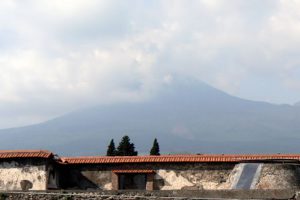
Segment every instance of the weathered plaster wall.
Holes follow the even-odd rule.
[[[112,190],[112,170],[117,169],[151,169],[155,171],[155,175],[153,179],[153,189],[158,190],[179,190],[184,189],[188,190],[203,189],[230,189],[232,178],[234,171],[235,164],[217,163],[173,163],[171,164],[157,163],[155,164],[144,164],[110,165],[93,165],[70,166],[66,169],[66,173],[69,174],[68,181],[64,186],[65,189],[86,189],[90,188],[108,190]],[[151,180],[148,184],[148,188],[151,188],[150,185]]]
[[[63,184],[62,187],[66,189],[72,188],[73,189],[95,189],[108,190],[112,190],[112,174],[111,170],[107,170],[100,168],[96,166],[85,166],[83,167],[69,168],[63,173],[67,176],[63,176],[67,179]]]
[[[263,164],[260,176],[256,185],[256,189],[284,189],[299,188],[300,186],[300,180],[299,167],[295,165],[283,164],[278,164],[272,163],[274,164]]]
[[[46,188],[46,165],[38,164],[40,165],[35,165],[35,164],[31,162],[25,163],[27,162],[17,161],[5,161],[0,163],[0,190],[20,190],[24,189],[35,190],[45,190]]]
[[[82,174],[85,177],[90,180],[94,180],[94,183],[101,189],[106,190],[110,190],[112,189],[111,176],[112,172],[110,171],[83,171]]]
[[[209,190],[224,189],[228,189],[231,187],[235,171],[232,166],[224,166],[224,167],[217,165],[206,165],[201,169],[195,169],[191,168],[187,170],[178,170],[180,169],[172,170],[168,170],[164,169],[160,170],[157,170],[154,179],[154,188],[161,190],[197,190],[202,189]]]
[[[111,171],[115,169],[150,169],[154,170],[153,185],[151,180],[148,184],[148,188],[154,187],[152,188],[155,190],[221,190],[232,189],[236,183],[241,173],[243,164],[227,163],[158,163],[153,164],[145,164],[95,165],[86,165],[68,166],[68,168],[64,174],[64,179],[69,180],[64,186],[65,189],[92,189],[111,190],[112,188],[112,178],[113,174]],[[259,174],[252,189],[287,189],[300,188],[299,178],[300,179],[298,167],[293,165],[272,163],[273,164],[263,164]],[[66,178],[66,174],[68,174],[68,178]]]
[[[237,183],[242,171],[243,165],[244,164],[236,164],[231,172],[229,177],[228,178],[226,182],[226,188],[224,189],[230,189],[234,188],[234,187]]]

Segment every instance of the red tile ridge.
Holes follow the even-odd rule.
[[[121,170],[112,170],[113,173],[154,173],[154,170],[142,169],[125,169]]]
[[[49,158],[54,156],[55,155],[51,152],[47,150],[0,150],[0,158],[34,158]]]
[[[31,150],[25,149],[27,150],[19,149],[17,150],[0,150],[0,153],[34,153],[38,152],[53,153],[49,151],[48,150],[36,149]]]
[[[83,163],[139,163],[148,162],[146,163],[155,162],[236,162],[246,160],[256,160],[279,159],[293,159],[300,160],[300,154],[203,154],[199,155],[195,154],[195,155],[191,154],[185,155],[179,154],[181,155],[171,155],[149,156],[150,155],[142,156],[90,156],[68,157],[63,157],[60,159],[64,162],[72,164]]]

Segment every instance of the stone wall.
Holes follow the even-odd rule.
[[[73,192],[69,191],[57,192],[14,192],[0,193],[0,200],[81,200],[85,199],[94,200],[100,200],[104,199],[117,200],[126,199],[135,200],[154,200],[152,199],[161,200],[183,199],[187,200],[192,199],[271,199],[299,199],[299,195],[297,195],[297,190],[204,190],[184,191],[179,191],[117,191],[95,192]]]
[[[300,178],[299,167],[298,165],[284,164],[279,164],[274,163],[270,164],[263,164],[263,165],[260,176],[256,185],[256,189],[288,189],[299,188],[300,184]]]
[[[208,169],[202,170],[192,170],[194,169],[186,170],[169,170],[163,169],[161,170],[157,170],[154,180],[154,188],[161,190],[170,190],[193,189],[229,189],[231,184],[228,182],[230,174],[230,171],[221,169],[217,170],[212,170]]]
[[[115,169],[152,169],[155,173],[154,177],[149,178],[147,184],[148,189],[152,188],[155,190],[179,190],[184,189],[188,190],[203,189],[229,189],[231,185],[232,180],[231,176],[235,173],[234,169],[235,165],[234,163],[229,164],[227,163],[171,163],[173,164],[165,163],[156,163],[154,164],[143,164],[109,165],[86,165],[66,166],[64,174],[68,174],[68,180],[63,184],[65,189],[94,189],[111,190],[113,187],[113,182],[112,178],[114,175],[111,171]],[[118,186],[114,186],[115,189]]]
[[[45,162],[28,160],[8,160],[0,162],[0,190],[46,190],[46,184],[47,180],[46,171],[46,167]]]
[[[64,189],[85,189],[83,190],[90,189],[111,190],[112,188],[112,174],[111,170],[104,169],[100,166],[78,166],[69,168],[63,170],[62,174],[64,174],[63,179],[65,179],[61,181],[61,187]]]
[[[67,166],[63,176],[67,181],[62,188],[67,189],[94,189],[107,190],[118,189],[118,176],[112,172],[112,170],[119,169],[150,169],[154,171],[154,175],[147,180],[147,189],[162,190],[221,190],[232,189],[241,174],[243,164],[227,163],[154,163],[152,164],[128,164],[118,165],[114,164],[98,165],[81,165]],[[299,168],[297,165],[287,164],[270,163],[268,164],[262,164],[258,174],[251,189],[289,189],[300,188],[300,181]]]

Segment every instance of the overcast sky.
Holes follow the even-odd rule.
[[[171,1],[163,0],[159,1],[67,0],[0,0],[0,128],[10,127],[36,123],[84,106],[117,101],[141,100],[154,91],[165,81],[169,81],[178,76],[188,78],[192,77],[203,81],[230,94],[247,99],[292,104],[300,100],[300,1],[290,0],[233,0]]]

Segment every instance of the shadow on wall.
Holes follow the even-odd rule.
[[[158,174],[155,174],[154,184],[154,188],[152,189],[156,190],[160,190],[162,187],[167,186],[171,186],[171,184],[165,180],[164,179],[163,177]]]
[[[20,184],[22,191],[27,191],[33,187],[33,185],[31,181],[27,180],[22,180],[20,183]]]
[[[61,183],[61,187],[64,189],[85,189],[83,190],[90,189],[102,189],[95,183],[83,175],[80,171],[74,170],[73,170],[69,172],[71,173],[63,173],[66,175],[62,178]],[[95,178],[97,178],[96,176]]]

